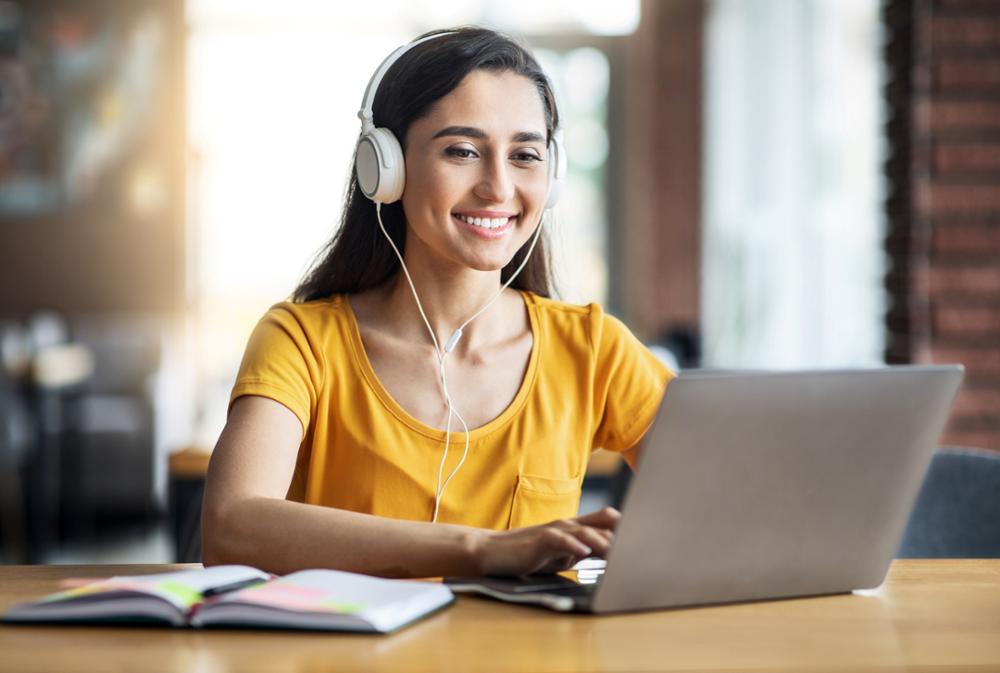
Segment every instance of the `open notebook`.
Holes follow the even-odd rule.
[[[276,578],[262,571],[246,566],[217,566],[208,568],[152,575],[113,577],[50,595],[33,602],[17,605],[6,611],[3,620],[10,623],[143,623],[198,627],[215,626],[373,632],[391,632],[453,602],[454,596],[445,585],[429,582],[390,580],[332,570],[305,570]]]

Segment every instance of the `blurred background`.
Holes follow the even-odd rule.
[[[0,560],[9,564],[197,561],[200,492],[209,454],[224,422],[228,396],[250,329],[270,305],[287,297],[337,224],[359,126],[356,115],[370,74],[392,49],[429,29],[474,23],[513,33],[533,48],[560,92],[571,169],[554,230],[557,285],[565,301],[600,301],[677,367],[864,367],[883,363],[962,362],[968,375],[942,443],[1000,451],[1000,5],[986,0],[914,0],[370,0],[362,5],[303,0],[0,0]],[[585,507],[616,498],[623,487],[616,458],[598,453],[586,482]]]

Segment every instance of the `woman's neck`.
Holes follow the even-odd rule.
[[[455,330],[490,301],[500,289],[500,271],[477,271],[466,268],[446,269],[439,265],[412,263],[407,259],[407,266],[427,318],[436,336],[439,347],[443,349]],[[401,271],[387,284],[383,298],[386,319],[392,323],[397,334],[406,335],[415,340],[430,340],[405,275]],[[464,329],[459,351],[464,351],[503,335],[504,325],[508,323],[501,306],[506,304],[503,296]]]

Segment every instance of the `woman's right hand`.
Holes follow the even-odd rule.
[[[506,531],[488,531],[478,550],[479,565],[484,574],[514,576],[518,575],[554,573],[569,569],[581,560],[590,556],[604,557],[608,552],[614,538],[614,530],[621,516],[615,508],[607,507],[598,511],[580,517],[556,520],[545,524]]]

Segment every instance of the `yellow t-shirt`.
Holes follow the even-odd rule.
[[[623,453],[633,448],[651,423],[671,372],[619,322],[596,305],[575,306],[523,292],[534,340],[524,380],[512,403],[496,419],[471,431],[468,457],[443,494],[438,521],[500,530],[538,524],[576,515],[584,473],[592,450],[600,448]],[[366,355],[350,303],[343,295],[313,302],[276,304],[261,320],[251,335],[230,400],[254,394],[280,402],[298,417],[305,431],[287,498],[292,500],[401,519],[430,521],[433,512],[437,474],[446,434],[411,417],[380,384]],[[465,433],[453,431],[444,474],[449,475],[464,451]],[[429,395],[436,390],[436,381],[427,381]]]

